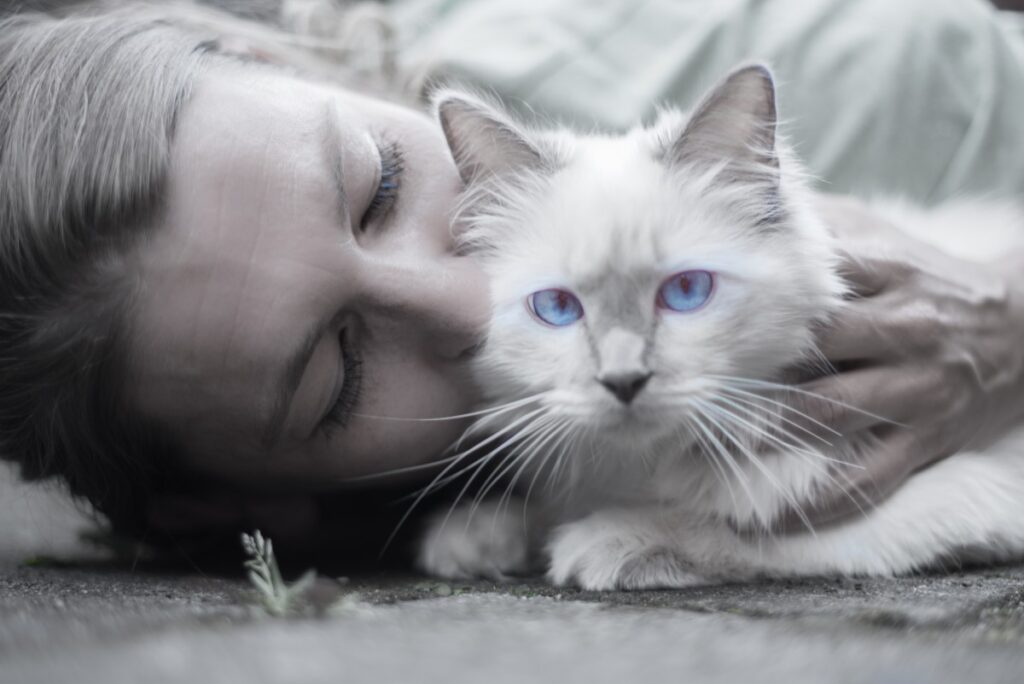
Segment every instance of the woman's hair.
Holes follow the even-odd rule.
[[[57,19],[41,16],[17,16],[0,23],[0,457],[17,462],[25,479],[62,478],[75,496],[84,497],[126,531],[145,520],[143,505],[161,467],[170,461],[168,442],[138,420],[122,401],[128,358],[126,315],[133,293],[124,257],[132,243],[153,227],[160,211],[176,118],[189,95],[190,87],[211,58],[201,44],[174,27],[155,20],[116,15]]]
[[[174,444],[154,426],[146,424],[124,399],[130,361],[129,326],[134,287],[126,256],[140,237],[155,229],[161,214],[175,124],[197,78],[218,61],[240,62],[217,46],[232,18],[180,5],[176,21],[153,13],[152,8],[57,18],[41,15],[17,15],[0,22],[0,458],[17,463],[24,479],[63,479],[74,496],[86,499],[120,531],[137,535],[145,531],[150,496],[182,484],[175,472]],[[274,41],[272,30],[240,22],[243,52],[293,54],[287,41]]]

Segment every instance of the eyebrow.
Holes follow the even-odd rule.
[[[338,322],[341,316],[340,312],[327,319],[321,320],[305,334],[300,343],[284,364],[284,370],[275,383],[274,399],[270,413],[265,422],[261,442],[265,449],[269,449],[279,442],[296,393],[317,345],[327,331]],[[335,205],[339,221],[343,221],[348,212],[348,201],[343,182],[341,140],[337,111],[333,102],[329,102],[323,111],[324,115],[318,125],[318,138],[325,162],[334,182],[335,194]]]

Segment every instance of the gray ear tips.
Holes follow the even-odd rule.
[[[450,88],[444,88],[436,91],[431,95],[430,102],[434,120],[438,122],[451,151],[459,162],[458,152],[472,134],[474,124],[488,117],[486,106],[471,96],[459,90]]]
[[[753,107],[754,111],[758,111],[764,124],[773,128],[777,120],[777,96],[775,75],[767,64],[760,62],[753,62],[737,67],[727,76],[723,84],[724,90],[732,92],[732,97],[738,97],[747,102],[747,106]]]
[[[740,176],[750,176],[741,167],[750,162],[765,169],[778,167],[776,148],[777,112],[774,75],[765,63],[751,62],[735,68],[711,90],[695,108],[681,134],[666,151],[665,158],[672,163],[681,163],[687,160],[707,164],[733,160]]]
[[[725,82],[730,83],[742,83],[751,88],[758,88],[774,99],[776,88],[776,79],[770,67],[763,63],[755,62],[738,67],[726,77]]]
[[[455,114],[466,113],[477,111],[482,112],[487,111],[487,106],[480,100],[468,92],[459,88],[448,85],[438,87],[430,93],[428,99],[430,106],[430,111],[439,119],[443,117],[449,118]]]
[[[774,76],[772,70],[767,64],[760,62],[753,62],[748,64],[740,66],[737,70],[737,73],[743,73],[743,72],[758,76],[767,82],[774,85]]]
[[[734,70],[727,80],[752,82],[761,88],[767,98],[774,102],[776,91],[776,80],[772,71],[768,65],[758,62],[753,63],[741,66]]]
[[[448,89],[444,89],[436,92],[430,97],[431,107],[435,119],[442,122],[448,121],[454,116],[467,109],[468,103],[463,95],[455,91]]]
[[[761,62],[749,62],[738,66],[733,70],[727,78],[727,80],[737,78],[756,78],[774,87],[775,77],[773,72],[768,64]]]
[[[442,88],[431,94],[430,101],[433,113],[461,175],[466,182],[476,178],[513,172],[526,168],[535,169],[542,165],[542,156],[525,129],[520,127],[499,102],[489,102],[487,98],[456,89]]]

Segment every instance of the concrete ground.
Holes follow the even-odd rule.
[[[494,682],[745,682],[1024,682],[1024,566],[890,580],[781,582],[677,591],[600,594],[551,589],[540,584],[441,583],[414,576],[358,577],[343,585],[325,577],[316,590],[330,594],[334,608],[298,618],[271,618],[254,604],[252,591],[244,580],[125,567],[103,561],[79,541],[77,531],[88,523],[56,494],[12,484],[4,471],[0,482],[0,684],[40,682]]]

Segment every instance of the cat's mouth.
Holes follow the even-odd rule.
[[[627,406],[620,406],[608,411],[603,412],[601,416],[596,421],[602,429],[619,433],[625,431],[629,433],[626,437],[630,439],[635,439],[637,435],[646,435],[665,421],[658,419],[654,412],[648,407],[641,405],[631,405]]]

